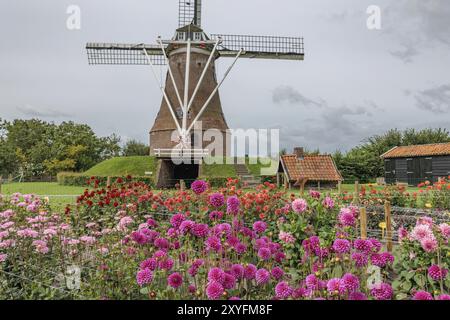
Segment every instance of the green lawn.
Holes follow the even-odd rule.
[[[145,156],[134,156],[132,157],[118,157],[107,160],[100,163],[90,169],[84,173],[85,175],[100,176],[123,176],[129,174],[135,176],[145,176],[145,172],[153,172],[155,175],[156,165],[157,162],[155,157]]]
[[[9,195],[17,192],[24,194],[35,194],[44,196],[51,195],[49,196],[58,195],[78,195],[82,193],[85,189],[84,187],[66,186],[62,186],[57,183],[37,182],[26,182],[22,183],[14,183],[6,184],[2,185],[1,192],[6,195]]]
[[[205,159],[205,163],[202,164],[202,168],[201,177],[219,178],[228,177],[233,178],[237,177],[234,164],[226,164],[232,162],[230,158],[226,159],[218,159],[214,157],[210,157]],[[224,164],[220,164],[221,161]],[[212,164],[206,164],[210,162]]]

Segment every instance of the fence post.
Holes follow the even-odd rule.
[[[107,178],[107,188],[111,187],[111,178],[109,175]]]
[[[2,194],[2,187],[3,177],[4,176],[0,175],[0,194]]]
[[[388,252],[392,252],[393,247],[392,238],[392,230],[391,211],[391,205],[389,201],[386,201],[385,204],[385,214],[386,230],[386,234],[387,248]]]
[[[13,178],[12,174],[9,174],[8,177],[8,182],[11,183],[13,182]]]
[[[185,191],[186,187],[185,181],[184,180],[180,180],[180,189],[181,191]]]
[[[361,207],[363,208],[360,208],[360,235],[363,240],[367,239],[367,212],[365,207]]]
[[[338,194],[341,195],[342,193],[342,181],[338,181]]]
[[[355,204],[359,204],[359,181],[357,180],[355,181],[354,190],[354,202]]]

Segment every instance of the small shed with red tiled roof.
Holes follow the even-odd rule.
[[[281,155],[279,173],[282,173],[284,177],[284,181],[288,183],[289,187],[296,186],[303,184],[309,187],[315,187],[319,188],[324,187],[335,187],[339,182],[343,180],[342,176],[337,168],[331,155],[304,155],[303,148],[294,148],[294,154]]]
[[[450,142],[447,143],[442,143],[418,145],[401,146],[392,148],[381,156],[385,164],[385,177],[386,183],[407,183],[410,185],[416,185],[427,180],[435,183],[440,178],[450,176]]]

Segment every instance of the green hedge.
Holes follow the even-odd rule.
[[[92,176],[81,173],[69,172],[62,172],[57,175],[57,180],[58,184],[68,186],[78,186],[87,187],[89,181],[93,178],[99,182],[99,186],[103,187],[107,185],[108,177],[104,176]],[[155,184],[153,177],[137,176],[133,176],[131,181],[138,182],[142,182],[154,188]],[[119,177],[125,181],[126,181],[126,176],[110,176],[111,180],[111,183],[114,183]]]
[[[208,182],[212,188],[219,188],[226,187],[226,185],[228,181],[228,177],[199,177],[199,179],[202,179]]]

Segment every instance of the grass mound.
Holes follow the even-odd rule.
[[[130,157],[118,157],[109,159],[102,162],[93,167],[84,173],[85,175],[100,176],[122,176],[126,175],[139,176],[145,176],[145,172],[151,172],[155,173],[157,161],[155,157],[147,156],[134,156]]]

